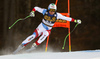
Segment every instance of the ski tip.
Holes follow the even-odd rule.
[[[64,49],[64,47],[61,48]]]

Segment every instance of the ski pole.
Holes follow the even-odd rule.
[[[31,15],[27,16],[23,19],[19,19],[14,22],[9,28],[10,30],[18,21],[23,20],[24,20],[30,17],[30,16]]]
[[[73,32],[78,25],[78,23],[77,23],[74,28],[71,32],[71,33],[70,33],[66,36],[64,40],[64,43],[62,49],[64,49],[66,42],[66,40],[69,35],[70,34]]]

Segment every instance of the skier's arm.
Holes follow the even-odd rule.
[[[57,13],[57,19],[68,20],[66,21],[74,22],[76,20],[74,19],[73,18],[64,16],[59,13]]]
[[[46,9],[42,8],[36,6],[36,7],[33,8],[30,14],[30,16],[34,17],[35,16],[34,12],[35,14],[35,11],[37,11],[43,14],[44,14],[45,11],[46,13]]]
[[[61,19],[66,20],[71,22],[75,22],[76,23],[81,24],[81,20],[76,20],[73,18],[64,16],[59,13],[57,13],[57,19]]]
[[[32,11],[35,11],[33,12],[37,11],[41,13],[43,12],[44,8],[42,8],[35,6],[37,7],[34,7]]]

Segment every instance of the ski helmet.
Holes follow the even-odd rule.
[[[55,11],[57,10],[57,6],[53,3],[51,3],[50,5],[49,3],[48,10],[50,10],[51,9]]]

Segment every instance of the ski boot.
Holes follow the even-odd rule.
[[[23,44],[20,44],[17,49],[12,53],[15,54],[21,50],[25,47]]]
[[[32,47],[30,49],[26,50],[26,52],[30,52],[34,50],[34,48],[35,50],[37,46],[36,43],[33,43]]]

